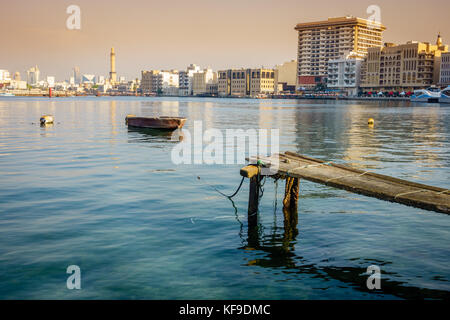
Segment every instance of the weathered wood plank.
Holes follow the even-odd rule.
[[[276,156],[270,157],[257,157],[268,165],[278,163],[278,175],[288,177],[299,178],[360,194],[380,199],[443,213],[450,214],[450,191],[445,189],[404,180],[371,172],[361,170],[338,164],[331,163],[295,154],[287,151],[285,154],[280,154],[278,159]]]

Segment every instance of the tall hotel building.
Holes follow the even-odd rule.
[[[382,47],[382,32],[387,29],[382,24],[351,16],[346,17],[330,18],[324,21],[297,24],[295,28],[298,32],[298,58],[297,81],[298,87],[313,87],[320,83],[324,83],[328,70],[328,61],[331,59],[337,59],[351,52],[353,53],[354,57],[364,58],[369,47]]]

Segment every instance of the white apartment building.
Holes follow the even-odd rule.
[[[446,53],[442,53],[441,55],[440,74],[439,84],[442,86],[450,86],[450,52]]]
[[[8,70],[0,69],[0,83],[5,82],[11,80],[10,78],[10,74]]]
[[[333,89],[338,89],[344,92],[349,96],[357,96],[360,83],[360,77],[361,65],[364,59],[355,57],[354,53],[351,53],[338,59],[333,59],[328,61],[328,67],[327,84],[328,88]]]
[[[193,78],[193,74],[194,74],[201,71],[200,67],[194,64],[190,64],[187,68],[187,70],[185,71],[180,71],[179,74],[179,95],[182,96],[189,96],[193,94],[192,84]]]
[[[322,83],[328,72],[328,60],[333,59],[338,59],[347,52],[353,51],[357,57],[362,58],[367,54],[367,49],[373,47],[382,47],[382,33],[386,28],[381,24],[375,24],[367,20],[350,16],[344,17],[330,18],[324,21],[297,24],[295,28],[298,32],[298,58],[297,83],[299,87],[313,86]]]
[[[207,85],[217,83],[217,73],[212,70],[213,69],[208,68],[201,71],[202,72],[197,72],[193,74],[192,83],[192,91],[194,96],[196,95],[200,95],[207,94],[208,90]]]

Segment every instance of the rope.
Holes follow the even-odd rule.
[[[231,200],[231,199],[237,195],[241,188],[243,184],[245,177],[242,177],[241,181],[239,185],[239,186],[235,192],[231,195],[230,196],[225,194],[218,189],[214,186],[205,182],[203,183],[205,184],[212,188],[217,192],[222,195]],[[200,176],[197,176],[198,181],[199,180],[201,179]]]

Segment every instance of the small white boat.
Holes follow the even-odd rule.
[[[439,99],[439,102],[442,103],[450,103],[450,86],[448,86],[448,87],[441,91],[441,95]]]
[[[3,92],[5,93],[0,93],[0,97],[7,97],[16,96],[14,94],[7,92]]]
[[[426,89],[422,89],[414,90],[414,94],[410,97],[410,101],[413,102],[437,103],[438,103],[441,96],[441,92],[439,88],[435,87],[430,87]]]

